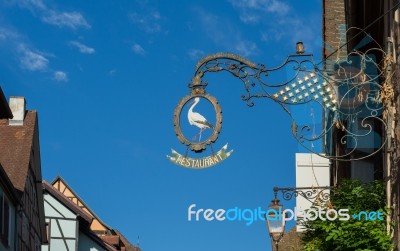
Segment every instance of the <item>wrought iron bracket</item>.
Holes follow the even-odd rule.
[[[329,203],[330,199],[330,191],[336,187],[333,186],[321,186],[317,187],[282,187],[284,188],[275,187],[273,188],[274,196],[276,199],[278,195],[278,192],[281,192],[282,196],[283,199],[288,201],[295,197],[301,196],[311,203],[320,202],[323,204]]]
[[[327,71],[324,67],[325,63],[315,63],[312,54],[294,54],[287,57],[282,64],[268,69],[264,64],[257,64],[245,58],[234,54],[220,53],[209,55],[202,59],[197,63],[192,81],[188,85],[192,96],[205,94],[208,83],[205,79],[207,74],[221,72],[228,72],[233,76],[241,81],[246,92],[240,97],[250,107],[254,106],[254,100],[261,98],[267,98],[278,103],[290,117],[292,121],[291,130],[296,141],[309,151],[324,158],[340,161],[351,161],[363,159],[370,157],[382,150],[387,141],[386,137],[382,137],[378,140],[374,141],[373,146],[369,147],[364,147],[365,142],[371,142],[377,133],[374,129],[379,128],[383,135],[387,130],[387,126],[382,117],[384,107],[382,98],[381,80],[386,77],[380,66],[381,62],[376,62],[371,55],[380,54],[387,61],[385,52],[379,48],[373,48],[364,53],[353,51],[344,59],[332,63],[337,69]],[[324,125],[320,132],[315,133],[310,123],[298,123],[289,108],[290,105],[314,104],[322,109]],[[336,138],[336,145],[341,145],[342,152],[330,153],[324,150],[325,154],[314,151],[314,144],[319,141],[323,141],[323,145],[334,143],[323,140]],[[272,83],[273,78],[267,79],[273,72],[290,69],[292,73],[282,82]],[[362,151],[366,148],[371,150]]]

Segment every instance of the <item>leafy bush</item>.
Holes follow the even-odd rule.
[[[340,186],[331,192],[331,208],[340,209],[349,209],[350,219],[347,221],[339,221],[337,218],[334,222],[328,220],[324,221],[318,218],[314,221],[308,221],[303,224],[307,229],[302,238],[304,245],[304,250],[309,251],[388,251],[393,249],[391,239],[386,230],[386,220],[367,220],[363,218],[360,220],[350,217],[355,213],[362,211],[370,212],[379,210],[384,213],[385,219],[388,212],[385,208],[385,190],[382,182],[378,181],[366,184],[360,182],[355,180],[347,180],[342,182]]]

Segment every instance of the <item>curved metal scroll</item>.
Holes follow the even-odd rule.
[[[242,82],[245,90],[241,98],[250,107],[254,106],[254,100],[258,98],[267,98],[277,102],[292,119],[291,129],[294,137],[304,148],[322,157],[334,160],[346,161],[359,160],[372,156],[381,150],[386,143],[386,139],[380,131],[386,131],[387,125],[382,118],[383,108],[381,96],[381,81],[387,76],[380,66],[381,62],[377,62],[377,55],[385,60],[389,59],[381,48],[374,48],[362,53],[355,51],[348,54],[347,58],[334,62],[336,68],[331,72],[327,72],[319,68],[319,64],[314,63],[312,54],[289,55],[281,65],[273,68],[267,68],[262,64],[256,64],[240,56],[232,54],[220,53],[207,56],[198,62],[192,82],[189,86],[192,90],[205,89],[208,84],[202,79],[206,74],[224,71],[230,73]],[[311,127],[307,124],[298,124],[288,106],[307,104],[312,104],[322,108],[325,123],[320,133],[310,135]],[[313,144],[320,140],[331,140],[334,136],[338,137],[336,143],[341,145],[344,150],[340,153],[321,155],[313,150]],[[291,74],[285,80],[277,83],[270,83],[267,79],[273,72],[290,68]],[[368,145],[374,139],[374,145],[366,147],[366,141]],[[380,128],[377,132],[375,128]]]
[[[273,190],[276,198],[279,191],[280,191],[283,199],[288,201],[295,197],[301,196],[313,204],[326,205],[330,203],[330,190],[334,188],[335,187],[326,186],[324,187],[292,187],[282,188],[274,187]]]

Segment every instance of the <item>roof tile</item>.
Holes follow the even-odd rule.
[[[7,118],[0,120],[0,162],[12,183],[16,189],[22,192],[24,191],[26,180],[28,174],[31,151],[34,138],[34,134],[37,129],[37,111],[28,111],[25,118],[23,126],[9,126]]]

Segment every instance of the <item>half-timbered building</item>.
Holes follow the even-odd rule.
[[[36,111],[27,111],[24,97],[11,97],[9,103],[7,103],[1,91],[0,106],[1,113],[0,122],[0,163],[12,186],[9,191],[15,190],[15,200],[11,199],[13,192],[5,193],[1,197],[2,233],[2,244],[6,250],[31,251],[37,251],[41,250],[41,246],[46,240],[44,218],[43,199],[41,181],[42,182],[39,140],[38,123],[38,116]]]

